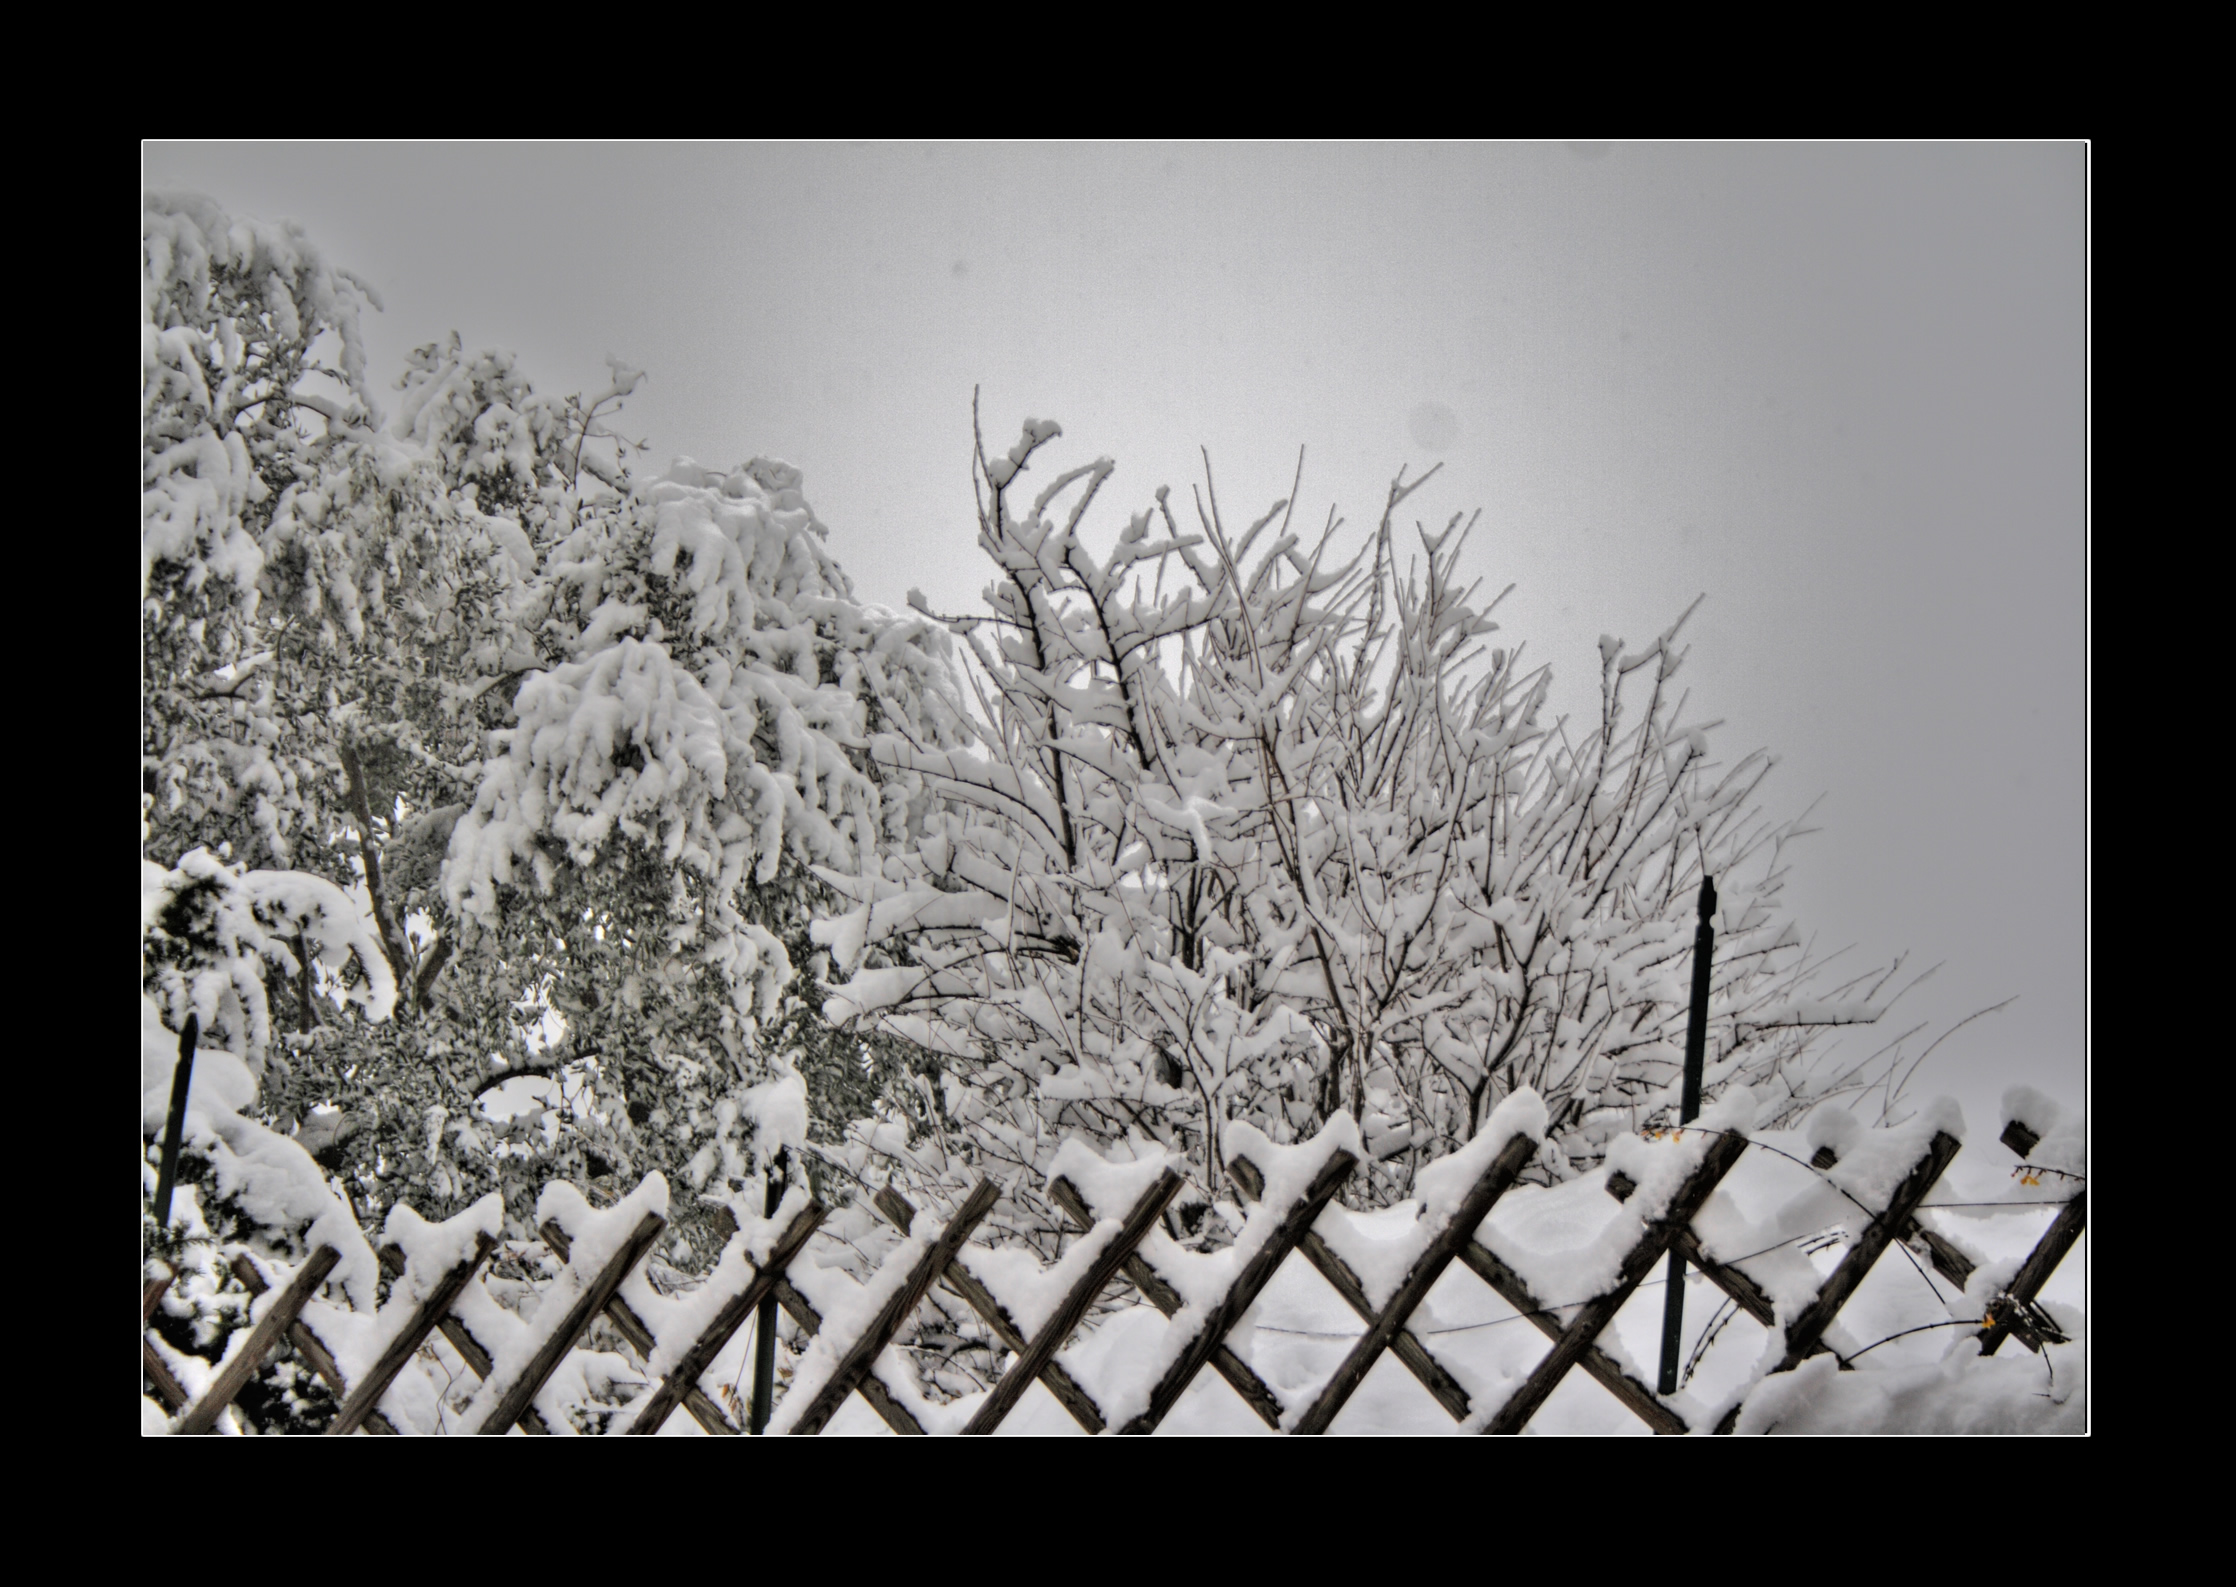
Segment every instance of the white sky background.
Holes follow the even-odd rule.
[[[1300,444],[1307,450],[1297,518],[1316,528],[1333,502],[1362,541],[1397,467],[1445,469],[1403,512],[1406,525],[1482,508],[1466,558],[1491,593],[1512,582],[1500,639],[1553,666],[1563,709],[1595,710],[1598,635],[1646,641],[1704,591],[1682,677],[1721,757],[1766,745],[1782,758],[1763,795],[1777,816],[1821,800],[1786,893],[1803,929],[1861,966],[1909,949],[1914,967],[1947,963],[1896,1012],[1940,1026],[2017,995],[1940,1048],[1912,1092],[1957,1094],[1979,1135],[2013,1080],[2081,1101],[2086,1037],[2087,153],[2081,146],[1549,146],[146,146],[146,183],[208,192],[234,214],[294,219],[386,301],[368,326],[376,385],[393,383],[409,346],[448,336],[515,350],[542,391],[597,390],[609,351],[650,372],[619,422],[660,464],[679,452],[725,468],[760,454],[792,461],[861,595],[899,607],[913,585],[943,612],[981,610],[969,471],[971,388],[979,385],[989,450],[1006,450],[1027,415],[1063,423],[1054,463],[1117,458],[1097,514],[1106,539],[1164,483],[1183,504],[1208,446],[1227,519],[1247,524],[1288,491]]]

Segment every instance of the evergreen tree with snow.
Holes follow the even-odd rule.
[[[677,1235],[701,1257],[716,1245],[713,1200],[747,1183],[777,1144],[838,1131],[906,1070],[889,1041],[831,1031],[809,980],[807,927],[834,876],[870,876],[923,812],[920,782],[869,757],[871,736],[899,728],[926,744],[955,742],[963,714],[942,626],[856,599],[790,466],[771,461],[637,477],[608,421],[642,376],[617,364],[606,392],[557,402],[536,393],[508,355],[434,343],[413,355],[386,418],[367,378],[359,318],[377,299],[294,228],[233,220],[204,198],[154,196],[143,227],[143,842],[148,1019],[167,1032],[200,1006],[205,1032],[254,1082],[237,1111],[304,1144],[368,1224],[399,1199],[436,1218],[498,1186],[519,1216],[551,1176],[623,1188],[656,1169],[679,1183]],[[195,888],[223,891],[254,926],[221,943],[184,925]]]

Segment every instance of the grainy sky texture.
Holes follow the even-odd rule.
[[[377,382],[393,382],[411,345],[448,336],[515,350],[541,390],[597,389],[609,351],[650,372],[620,422],[662,462],[679,452],[724,467],[761,454],[792,461],[862,595],[899,606],[913,585],[944,611],[980,609],[968,468],[972,387],[979,387],[989,446],[1006,450],[1027,415],[1061,421],[1058,463],[1115,456],[1104,534],[1169,482],[1183,501],[1208,447],[1225,511],[1246,521],[1285,494],[1304,446],[1300,518],[1320,523],[1332,502],[1362,540],[1396,469],[1444,465],[1405,520],[1483,509],[1467,555],[1491,592],[1513,582],[1501,637],[1554,668],[1564,709],[1591,711],[1600,633],[1644,642],[1702,593],[1683,678],[1722,755],[1768,745],[1782,760],[1763,792],[1773,813],[1818,806],[1786,898],[1819,947],[1944,967],[1896,1012],[1935,1028],[2016,996],[1939,1048],[1912,1091],[1955,1093],[1985,1131],[2002,1087],[2020,1079],[2079,1103],[2086,1055],[2087,150],[2079,145],[1481,145],[1477,146],[146,146],[146,184],[205,191],[236,214],[293,219],[386,300],[369,328]]]

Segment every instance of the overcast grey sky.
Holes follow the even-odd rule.
[[[1514,582],[1503,634],[1569,682],[1557,699],[1588,710],[1602,631],[1643,641],[1704,592],[1684,679],[1724,755],[1765,744],[1782,757],[1764,792],[1771,811],[1795,814],[1823,795],[1786,896],[1805,930],[1864,965],[1902,951],[1946,966],[1901,1012],[1945,1024],[2016,994],[2016,1004],[1946,1043],[1917,1086],[1957,1094],[1978,1130],[2014,1079],[2080,1101],[2086,1041],[2087,162],[2083,146],[1524,146],[147,146],[146,183],[208,192],[236,214],[293,219],[386,300],[369,329],[376,381],[392,383],[410,346],[449,335],[517,351],[541,390],[600,387],[609,350],[650,373],[620,426],[668,456],[727,466],[761,454],[792,461],[862,595],[898,606],[914,585],[943,610],[975,610],[984,583],[968,484],[971,388],[980,386],[989,444],[1005,449],[1028,414],[1064,424],[1059,460],[1116,457],[1105,534],[1165,482],[1184,493],[1208,446],[1227,510],[1252,516],[1283,494],[1306,447],[1299,515],[1317,522],[1332,501],[1363,536],[1397,467],[1445,469],[1407,508],[1431,524],[1480,506],[1469,559],[1492,590]]]

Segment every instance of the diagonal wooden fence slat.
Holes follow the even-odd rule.
[[[1988,1307],[1985,1326],[1979,1334],[1982,1355],[1992,1355],[1999,1349],[2004,1339],[2016,1333],[2029,1348],[2039,1352],[2041,1332],[2026,1314],[2033,1309],[2034,1299],[2085,1230],[2086,1198],[2085,1188],[2063,1207],[2021,1267],[2007,1291]]]
[[[183,1410],[189,1398],[145,1331],[163,1296],[175,1280],[176,1274],[166,1270],[161,1276],[146,1278],[143,1285],[143,1368],[148,1381],[167,1410],[174,1415]]]
[[[1268,1427],[1278,1431],[1285,1407],[1266,1383],[1223,1341],[1212,1353],[1211,1365]],[[1153,1306],[1169,1319],[1182,1309],[1182,1296],[1137,1249],[1128,1256],[1120,1271]],[[1060,1176],[1051,1183],[1051,1197],[1083,1232],[1096,1222],[1077,1188]]]
[[[984,1320],[1002,1345],[1022,1357],[1030,1344],[1005,1307],[958,1259],[947,1266],[940,1279]],[[1050,1358],[1039,1371],[1040,1381],[1084,1430],[1091,1434],[1103,1432],[1106,1422],[1098,1402],[1056,1361]],[[872,1202],[906,1235],[913,1224],[917,1209],[900,1192],[889,1185],[877,1190]]]
[[[1811,1301],[1784,1329],[1784,1355],[1767,1377],[1790,1371],[1814,1353],[1831,1323],[1902,1229],[1913,1222],[1916,1211],[1962,1145],[1946,1131],[1936,1131],[1923,1154],[1897,1187],[1886,1208],[1869,1221]],[[1732,1405],[1714,1429],[1721,1435],[1734,1431],[1744,1401]]]
[[[1131,1207],[1119,1230],[1078,1279],[1031,1342],[993,1386],[985,1400],[962,1430],[968,1434],[990,1434],[995,1430],[1080,1323],[1102,1288],[1117,1274],[1124,1260],[1152,1229],[1183,1184],[1179,1172],[1167,1166]]]
[[[529,1361],[474,1431],[481,1435],[503,1435],[518,1421],[567,1354],[571,1352],[593,1319],[602,1312],[629,1271],[648,1254],[668,1223],[664,1215],[647,1211],[623,1243],[569,1305],[554,1327],[550,1328]]]
[[[1960,1148],[1960,1142],[1947,1132],[1937,1131],[1923,1156],[1897,1188],[1886,1209],[1872,1219],[1819,1289],[1815,1298],[1785,1329],[1785,1354],[1775,1372],[1790,1371],[1802,1362],[1887,1248],[1894,1242],[1897,1232],[1912,1221],[1915,1211]]]
[[[1721,1262],[1707,1254],[1696,1233],[1688,1228],[1673,1241],[1673,1248],[1723,1292],[1745,1314],[1765,1328],[1774,1330],[1778,1327],[1774,1303],[1760,1285],[1738,1266]],[[1810,1354],[1830,1354],[1821,1338],[1810,1346]]]
[[[286,1339],[336,1396],[337,1402],[348,1394],[346,1384],[337,1362],[299,1315],[286,1329]],[[235,1277],[252,1297],[260,1296],[271,1286],[247,1252],[234,1254],[229,1266]]]
[[[928,1432],[895,1391],[885,1383],[875,1360],[855,1390],[895,1433],[904,1436],[923,1436]],[[812,1337],[820,1333],[823,1318],[811,1302],[784,1277],[779,1276],[772,1290],[779,1303],[805,1333]]]
[[[1289,1203],[1265,1241],[1242,1265],[1223,1299],[1199,1319],[1193,1337],[1151,1390],[1147,1407],[1120,1430],[1126,1434],[1152,1434],[1226,1338],[1355,1167],[1359,1159],[1346,1149],[1335,1148],[1301,1194]]]
[[[337,1404],[347,1401],[348,1389],[346,1379],[334,1357],[307,1322],[300,1317],[288,1329],[287,1340],[333,1393]],[[260,1295],[271,1286],[251,1257],[245,1253],[236,1253],[229,1265],[236,1277],[252,1297]],[[365,1424],[369,1432],[394,1436],[398,1430],[376,1410],[368,1416]]]
[[[657,1431],[677,1404],[694,1394],[706,1400],[698,1379],[781,1278],[784,1271],[822,1222],[828,1210],[819,1199],[811,1197],[780,1233],[770,1251],[769,1259],[757,1268],[751,1280],[725,1302],[672,1369],[641,1403],[628,1428],[629,1433],[648,1435]],[[735,1428],[714,1411],[724,1429],[734,1432]]]
[[[435,1328],[459,1355],[463,1363],[478,1379],[486,1381],[494,1366],[492,1354],[472,1332],[465,1320],[453,1309],[436,1320]],[[407,1262],[402,1249],[392,1245],[383,1245],[378,1254],[384,1269],[399,1278],[406,1272]],[[552,1431],[532,1404],[522,1415],[519,1425],[529,1435],[548,1436]],[[368,1431],[379,1432],[375,1422],[377,1412],[368,1416],[364,1425]]]
[[[1954,1242],[1925,1224],[1920,1215],[1914,1214],[1902,1222],[1897,1236],[1900,1242],[1925,1254],[1935,1270],[1961,1292],[1967,1287],[1977,1264],[1972,1256],[1956,1246]],[[1832,1168],[1840,1159],[1831,1146],[1820,1147],[1811,1160],[1811,1166],[1822,1171]],[[2044,1321],[2030,1303],[2016,1311],[2022,1330],[2029,1321],[2037,1323]],[[1771,1325],[1767,1317],[1758,1313],[1719,1277],[1717,1282],[1757,1319]],[[2014,1125],[2007,1126],[2003,1139],[2024,1157],[2025,1151],[2014,1143],[2013,1132],[2022,1128]],[[2022,1334],[2022,1340],[2032,1349],[2038,1346]],[[1826,1349],[1821,1343],[1814,1348],[1821,1354]]]
[[[1596,1343],[1586,1347],[1577,1365],[1658,1434],[1677,1435],[1689,1432],[1689,1425],[1642,1381]],[[1459,1258],[1508,1304],[1550,1338],[1558,1342],[1565,1330],[1553,1311],[1538,1300],[1524,1279],[1477,1239],[1471,1239],[1460,1249]]]
[[[656,1347],[656,1337],[651,1328],[617,1289],[602,1314],[627,1343],[642,1356]],[[546,1248],[564,1264],[571,1260],[572,1237],[557,1219],[547,1219],[538,1231]]]
[[[1680,1232],[1672,1245],[1687,1262],[1710,1280],[1748,1316],[1766,1328],[1776,1328],[1775,1305],[1758,1283],[1737,1266],[1723,1263],[1708,1255],[1695,1232],[1688,1228]]]
[[[656,1335],[617,1289],[603,1315],[648,1367],[657,1348]],[[736,1436],[740,1431],[694,1382],[683,1394],[682,1405],[707,1432],[719,1436]],[[547,1220],[539,1231],[547,1247],[564,1263],[571,1259],[572,1239],[557,1219]],[[524,1427],[535,1413],[532,1406],[521,1420]]]
[[[155,1392],[170,1413],[176,1415],[188,1404],[188,1395],[150,1340],[143,1338],[143,1370]]]
[[[2043,1343],[2067,1343],[2065,1335],[2033,1299],[2069,1249],[2073,1239],[2066,1239],[2056,1247],[2034,1288],[2022,1298],[2017,1295],[2018,1278],[2006,1295],[1997,1298],[2001,1308],[1991,1303],[1987,1329],[1982,1332],[1982,1354],[1995,1354],[2006,1334],[2017,1337],[2030,1351],[2038,1352]],[[2007,1119],[1999,1142],[2022,1160],[2022,1168],[2042,1139],[2040,1135],[2020,1118]],[[2085,1222],[2085,1207],[2069,1207],[2065,1210]],[[2054,1219],[2045,1241],[2060,1234],[2060,1221]],[[2034,1266],[2032,1253],[2022,1272]],[[2082,1229],[2076,1225],[2071,1232],[2075,1239]],[[2038,1243],[2037,1252],[2043,1251],[2044,1244]]]
[[[1927,1227],[1918,1217],[1914,1216],[1906,1222],[1900,1237],[1904,1243],[1921,1247],[1937,1271],[1962,1292],[1976,1266],[1972,1258],[1939,1233]]]
[[[1971,1256],[1960,1249],[1950,1240],[1924,1224],[1918,1216],[1914,1215],[1902,1222],[1898,1232],[1899,1241],[1923,1251],[1938,1272],[1961,1292],[1966,1286],[1977,1264]],[[1834,1167],[1839,1162],[1839,1154],[1832,1146],[1820,1146],[1810,1161],[1810,1166],[1821,1171]]]
[[[790,1427],[791,1433],[811,1436],[820,1432],[870,1372],[872,1365],[919,1303],[935,1278],[944,1271],[999,1197],[991,1181],[981,1177],[943,1231],[918,1260],[901,1287],[886,1302],[871,1325],[843,1354],[837,1367]]]
[[[485,1379],[494,1366],[490,1353],[453,1310],[436,1321],[435,1327],[455,1349],[467,1366],[477,1377]],[[394,1279],[404,1277],[408,1266],[407,1259],[402,1249],[394,1245],[383,1245],[377,1253],[383,1267]]]
[[[350,1393],[327,1430],[328,1436],[342,1436],[352,1432],[368,1418],[396,1376],[447,1314],[478,1268],[496,1248],[495,1238],[481,1231],[472,1252],[445,1272]],[[482,1373],[486,1377],[486,1354]]]
[[[1458,1208],[1399,1284],[1396,1291],[1295,1426],[1297,1433],[1323,1434],[1372,1367],[1475,1232],[1481,1222],[1537,1152],[1537,1141],[1518,1133],[1509,1139],[1463,1198]]]
[[[153,1342],[143,1337],[143,1370],[159,1399],[170,1413],[176,1415],[188,1404],[188,1395],[157,1350]]]
[[[207,1433],[215,1426],[217,1418],[261,1366],[266,1356],[293,1325],[302,1309],[340,1259],[340,1251],[331,1245],[318,1246],[250,1331],[247,1339],[222,1368],[198,1401],[181,1415],[177,1430],[183,1434]]]
[[[1709,1255],[1694,1231],[1689,1228],[1678,1233],[1671,1247],[1720,1289],[1744,1313],[1765,1328],[1777,1329],[1775,1306],[1766,1291],[1738,1265],[1724,1263]],[[1920,1247],[1943,1276],[1961,1287],[1974,1267],[1971,1259],[1943,1237],[1925,1228],[1914,1215],[1903,1224],[1902,1242]],[[1820,1171],[1836,1166],[1838,1156],[1831,1148],[1820,1148],[1808,1165]],[[1810,1355],[1833,1353],[1820,1337],[1807,1348]],[[1627,1193],[1611,1186],[1610,1191],[1620,1201]]]
[[[1496,1434],[1518,1434],[1619,1311],[1681,1230],[1685,1228],[1747,1148],[1747,1138],[1734,1130],[1715,1135],[1701,1163],[1678,1190],[1662,1218],[1650,1224],[1620,1265],[1614,1286],[1583,1305],[1533,1371],[1489,1419],[1484,1430]]]
[[[1433,1356],[1410,1330],[1402,1327],[1391,1342],[1390,1350],[1454,1420],[1465,1420],[1471,1403],[1463,1387]],[[1362,1283],[1340,1256],[1315,1229],[1307,1231],[1298,1244],[1298,1253],[1314,1267],[1361,1320],[1372,1326],[1378,1314]],[[1230,1175],[1248,1200],[1254,1201],[1262,1195],[1262,1177],[1254,1164],[1239,1156],[1230,1166]]]
[[[1775,1305],[1765,1290],[1738,1265],[1724,1263],[1709,1255],[1695,1231],[1688,1227],[1677,1232],[1670,1247],[1717,1286],[1742,1312],[1767,1329],[1777,1328]],[[1609,1193],[1621,1202],[1630,1192],[1629,1182],[1619,1175],[1609,1181]],[[1810,1166],[1820,1170],[1831,1167],[1838,1159],[1829,1149],[1820,1149]],[[1812,1354],[1831,1352],[1820,1340],[1810,1347]]]

